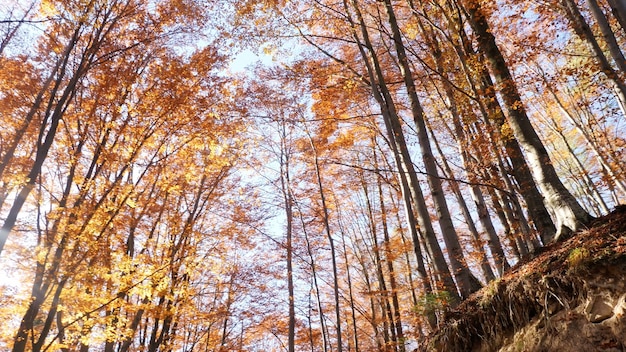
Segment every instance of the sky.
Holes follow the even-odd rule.
[[[244,73],[251,67],[258,62],[260,62],[265,65],[271,65],[273,60],[271,56],[263,53],[259,55],[248,49],[246,49],[234,57],[229,66],[229,70],[233,73]]]

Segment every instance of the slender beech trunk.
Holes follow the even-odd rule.
[[[408,96],[412,114],[417,130],[417,136],[431,194],[438,216],[438,220],[442,234],[449,256],[449,262],[462,298],[466,298],[481,287],[480,283],[472,274],[466,262],[449,210],[434,157],[431,148],[426,127],[424,112],[416,92],[416,87],[404,45],[391,0],[384,0],[386,10],[401,73]]]
[[[404,262],[406,265],[406,273],[408,281],[410,291],[411,295],[411,306],[415,308],[418,304],[417,292],[416,291],[417,289],[413,275],[413,269],[408,251],[403,251]],[[400,214],[396,214],[398,222],[398,227],[397,231],[400,236],[401,241],[404,248],[408,245],[408,241],[405,235],[405,232],[401,225],[402,223],[400,218]],[[436,318],[433,311],[433,325],[436,326]]]
[[[346,243],[345,238],[343,231],[342,232],[342,243],[344,255],[344,259],[346,268],[346,276],[348,287],[348,291],[350,302],[350,306],[352,325],[352,329],[354,348],[355,352],[360,351],[359,345],[358,330],[356,314],[356,310],[354,302],[354,298],[352,278],[351,279],[349,260],[348,260]]]
[[[505,218],[508,225],[511,230],[508,234],[515,243],[523,258],[527,256],[531,253],[527,239],[530,235],[531,230],[529,225],[525,218],[520,205],[516,197],[514,188],[509,179],[505,177],[503,179],[506,185],[506,191],[502,190],[497,190],[495,193],[499,204],[504,213]],[[486,178],[494,181],[498,179],[504,169],[502,166],[502,160],[499,158],[500,169],[497,171],[492,169],[487,171]]]
[[[563,184],[556,173],[546,150],[530,121],[523,104],[519,93],[502,54],[497,46],[484,14],[478,2],[467,0],[466,10],[469,14],[469,22],[476,35],[478,46],[487,59],[493,75],[497,84],[508,115],[508,124],[522,147],[526,153],[533,176],[543,194],[546,206],[555,215],[557,232],[553,240],[560,240],[561,236],[580,229],[590,221],[591,217],[580,205]],[[544,238],[544,243],[550,242],[551,238]]]
[[[314,288],[312,280],[311,279],[310,286],[308,296],[308,312],[307,316],[309,341],[311,352],[315,352],[315,347],[316,345],[314,340],[313,325],[313,321],[312,319],[313,313],[312,294],[314,290]]]
[[[513,253],[513,255],[517,261],[521,261],[521,254],[519,250],[515,241],[512,241],[512,229],[509,223],[502,205],[499,200],[498,193],[494,188],[487,188],[487,194],[488,194],[492,204],[492,208],[493,208],[501,224],[504,229],[505,239],[509,241],[509,245]]]
[[[575,32],[591,46],[592,51],[598,62],[601,70],[614,85],[614,90],[619,104],[623,114],[626,116],[626,84],[617,71],[613,67],[604,53],[593,32],[586,20],[580,12],[578,6],[574,0],[562,0],[562,5],[568,18],[570,21]],[[626,65],[623,61],[620,65]]]
[[[302,210],[298,202],[292,198],[293,203],[296,208],[299,215],[300,223],[306,244],[307,253],[309,257],[311,269],[312,283],[314,287],[317,302],[317,306],[320,322],[320,329],[322,337],[322,342],[323,352],[327,352],[329,349],[329,335],[322,304],[320,290],[318,282],[315,258],[313,254],[313,251],[306,226],[306,224]]]
[[[89,56],[85,53],[82,57],[78,67],[73,73],[67,85],[64,89],[60,97],[56,97],[56,94],[50,96],[46,109],[44,120],[39,129],[39,136],[37,142],[37,148],[34,162],[29,171],[26,182],[19,191],[0,230],[0,254],[1,254],[7,239],[16,222],[23,205],[34,187],[41,170],[55,139],[58,126],[64,114],[76,93],[76,89],[79,81],[85,72],[86,68],[93,57]],[[82,26],[79,26],[74,32],[66,48],[58,76],[55,81],[52,93],[57,92],[66,73],[71,57],[71,53],[78,42]],[[35,110],[31,109],[27,117],[27,121],[32,118],[31,113],[36,114]],[[9,159],[3,161],[2,168],[7,166]],[[10,146],[13,148],[17,147],[17,140]],[[12,155],[6,154],[4,159]],[[35,104],[39,103],[36,99]]]
[[[383,329],[383,341],[381,342],[379,323],[380,319],[378,318],[376,301],[374,295],[370,294],[369,297],[369,304],[371,312],[371,318],[368,320],[372,328],[374,335],[373,336],[377,346],[377,351],[384,352],[384,347],[387,343],[389,338],[388,337],[386,329]],[[370,269],[363,258],[365,256],[356,253],[357,260],[361,268],[365,285],[367,292],[372,292],[374,291],[370,277],[369,273]],[[365,235],[361,234],[361,239],[365,239]],[[359,252],[363,251],[359,246]]]
[[[424,295],[429,295],[433,294],[433,287],[425,266],[421,249],[420,240],[417,230],[417,223],[411,207],[411,201],[410,196],[402,186],[401,191],[404,203],[406,217],[408,220],[408,225],[412,238],[413,248],[416,258],[417,267],[415,268],[419,279],[421,283]],[[430,310],[426,312],[426,318],[430,327],[434,329],[437,325],[436,311]],[[383,201],[384,197],[381,177],[380,174],[377,178],[378,195],[381,203],[381,209],[384,209]],[[379,169],[379,163],[375,149],[373,155],[375,169]],[[401,223],[400,218],[397,223]],[[417,298],[413,299],[417,302]]]
[[[231,307],[233,300],[232,296],[233,294],[233,289],[234,275],[231,275],[228,285],[227,297],[225,307],[226,307],[225,312],[224,320],[222,326],[220,346],[223,350],[227,349],[228,335],[228,329],[227,331],[230,315]]]
[[[492,147],[494,161],[490,161],[495,165],[481,171],[484,179],[491,180],[492,184],[499,186],[497,193],[510,225],[514,232],[512,235],[521,238],[535,249],[541,245],[534,239],[531,227],[525,215],[517,194],[521,194],[526,202],[529,214],[542,239],[552,238],[554,234],[554,227],[549,214],[543,203],[541,195],[534,186],[528,187],[528,184],[516,184],[512,181],[521,179],[527,181],[526,175],[519,178],[515,175],[525,174],[531,176],[520,150],[512,151],[508,148],[510,141],[506,142],[508,159],[501,152],[497,137],[492,133],[493,127],[490,120],[484,115],[484,121],[487,131],[488,140]],[[475,124],[476,131],[483,131],[481,127]],[[480,153],[481,147],[476,145],[476,152]],[[535,207],[528,204],[535,204],[540,201],[539,205]],[[513,180],[508,176],[513,172]],[[538,217],[541,213],[546,217]],[[523,163],[520,167],[519,161]],[[523,172],[521,168],[526,168]]]
[[[402,352],[406,352],[405,338],[402,324],[398,294],[398,288],[395,271],[393,263],[395,259],[394,251],[391,247],[391,243],[387,221],[387,214],[385,206],[382,200],[382,190],[379,186],[379,195],[382,219],[381,223],[383,231],[383,233],[385,256],[389,278],[391,299],[393,308],[393,321],[395,325],[398,351]]]
[[[610,53],[618,70],[623,74],[626,73],[626,59],[622,52],[615,36],[604,13],[596,0],[586,0],[587,3],[599,28],[603,38],[607,45]]]
[[[414,327],[414,332],[419,336],[418,341],[427,336],[430,330],[436,329],[437,325],[437,312],[434,310],[427,311],[426,314],[420,314],[416,311],[420,304],[416,290],[412,273],[413,267],[408,251],[403,251],[403,257],[406,270],[406,274],[408,278],[409,287],[411,295],[411,303]],[[398,231],[402,245],[404,246],[408,246],[408,240],[405,235],[405,231],[401,226],[401,222],[399,222],[399,227]],[[426,315],[426,324],[423,323],[424,315]],[[397,220],[400,221],[400,214],[397,214]]]
[[[392,345],[395,351],[397,343],[395,323],[391,307],[389,303],[389,292],[384,274],[382,265],[383,261],[381,254],[382,251],[378,237],[378,225],[374,215],[373,206],[371,201],[369,191],[362,170],[359,176],[365,198],[365,205],[367,209],[367,214],[369,221],[371,240],[373,247],[373,259],[376,269],[376,275],[378,282],[379,299],[383,317],[384,339],[386,345]],[[384,218],[383,210],[381,208],[381,216]],[[383,224],[384,227],[384,219]]]
[[[406,265],[406,273],[408,277],[411,290],[411,297],[414,308],[419,302],[416,290],[417,289],[413,283],[413,277],[412,272],[414,271],[409,251],[404,251],[404,261]],[[406,232],[403,226],[402,218],[400,212],[396,211],[393,211],[398,228],[396,230],[400,237],[400,239],[405,249],[409,243],[406,237]],[[398,193],[393,191],[388,192],[388,197],[385,197],[382,186],[382,182],[378,181],[378,188],[380,200],[388,198],[392,208],[400,208],[401,206],[400,201],[393,195]],[[423,274],[427,276],[427,273]],[[436,321],[434,327],[436,326]]]
[[[329,241],[333,274],[333,284],[335,312],[337,335],[337,351],[342,352],[343,348],[342,337],[342,317],[340,303],[339,287],[337,263],[337,255],[330,225],[330,218],[326,201],[325,192],[322,179],[321,170],[319,162],[319,157],[317,149],[311,137],[309,136],[310,147],[313,152],[313,157],[315,172],[315,176],[321,203],[323,215],[322,219],[327,237]]]
[[[488,245],[494,260],[499,278],[510,268],[509,262],[504,252],[502,244],[493,224],[482,190],[478,186],[472,185],[471,187],[472,197],[476,206],[480,223],[488,235]]]
[[[485,70],[481,84],[487,93],[485,104],[488,110],[483,115],[484,122],[489,133],[490,140],[495,149],[500,147],[498,141],[501,141],[506,151],[506,155],[512,166],[510,169],[503,166],[503,157],[500,152],[496,150],[501,177],[509,190],[513,189],[508,174],[508,169],[519,186],[521,195],[526,203],[529,216],[539,233],[544,243],[548,243],[555,236],[556,228],[544,203],[544,198],[537,188],[537,184],[534,180],[529,165],[526,161],[522,152],[522,149],[517,139],[513,136],[502,133],[506,128],[506,120],[500,104],[498,103],[493,84],[488,73]],[[493,133],[494,129],[498,133]]]
[[[282,193],[283,203],[286,219],[286,248],[288,296],[288,352],[295,352],[295,303],[294,298],[293,261],[292,235],[293,237],[293,200],[291,191],[290,168],[290,156],[288,151],[286,126],[283,120],[280,129],[281,136],[280,141],[280,153],[279,158],[281,195]]]
[[[293,219],[292,204],[290,196],[285,197],[286,206],[285,210],[287,218],[287,241],[286,245],[287,249],[287,269],[289,309],[288,336],[288,352],[295,352],[295,313],[294,290],[293,271],[292,256],[293,258],[292,239]]]
[[[471,159],[468,155],[468,146],[470,143],[462,126],[460,117],[456,108],[456,103],[451,105],[452,118],[454,127],[454,132],[450,131],[450,134],[454,136],[457,141],[461,161],[466,169],[466,173],[470,183],[469,187],[471,192],[471,195],[476,207],[480,223],[488,236],[487,243],[490,249],[499,276],[502,276],[503,272],[509,269],[510,265],[507,260],[500,240],[496,231],[483,195],[474,171],[472,169],[472,163]]]
[[[424,26],[420,17],[415,15],[419,27],[424,35],[429,46],[431,55],[435,61],[436,69],[439,75],[444,78],[442,82],[444,88],[446,105],[452,116],[454,127],[454,134],[458,142],[460,154],[464,165],[466,164],[464,147],[466,138],[461,123],[461,119],[454,92],[450,79],[446,73],[442,52],[435,34]],[[481,266],[484,276],[488,282],[495,278],[495,277],[486,257],[485,251],[482,247],[482,241],[474,223],[466,203],[461,193],[459,186],[456,182],[452,181],[451,186],[460,206],[468,227],[474,239],[474,246],[479,252]],[[504,256],[501,246],[498,250],[499,240],[494,230],[493,234],[490,233],[490,242],[497,268],[503,266],[502,259]],[[439,145],[434,131],[430,127],[431,137],[435,146],[442,158],[443,169],[449,179],[454,179],[454,175],[446,159],[443,154]],[[476,186],[469,186],[475,189]],[[409,2],[413,8],[413,3]]]
[[[430,129],[432,142],[441,156],[442,172],[445,177],[452,180],[450,186],[456,198],[469,231],[472,236],[472,244],[476,252],[481,269],[486,282],[489,282],[496,278],[487,258],[486,252],[483,247],[483,242],[470,213],[468,205],[463,196],[459,185],[454,181],[455,175],[443,153],[434,132]]]
[[[460,157],[462,163],[466,169],[467,176],[470,183],[469,188],[478,213],[479,221],[484,229],[488,236],[488,245],[492,254],[499,276],[510,267],[503,250],[502,245],[496,231],[492,221],[477,179],[473,170],[467,148],[471,143],[468,139],[461,122],[462,118],[459,114],[456,103],[453,99],[449,99],[449,107],[452,117],[454,131],[450,130],[450,134],[454,136],[457,142]],[[463,211],[472,233],[478,233],[470,219],[469,212]],[[452,92],[449,88],[446,90],[449,97]],[[443,162],[445,166],[447,162],[444,158]],[[458,184],[453,187],[458,188]],[[465,204],[463,208],[468,208]],[[447,170],[451,168],[446,166]],[[432,139],[435,140],[434,134]]]
[[[476,56],[472,45],[468,39],[464,29],[464,20],[455,14],[461,13],[460,9],[456,8],[453,14],[444,13],[451,28],[456,28],[460,37],[456,41],[436,27],[421,25],[427,35],[425,36],[435,49],[430,52],[441,60],[441,52],[438,38],[433,31],[439,31],[451,45],[457,57],[473,96],[477,97],[478,109],[486,120],[492,119],[498,132],[502,130],[505,123],[505,118],[497,99],[496,92],[486,67],[476,72],[468,63],[468,56]],[[500,138],[514,166],[511,173],[520,186],[521,194],[528,207],[529,214],[535,226],[543,238],[552,238],[556,230],[549,213],[544,205],[542,196],[539,191],[524,157],[521,149],[515,137],[508,135],[504,138]],[[436,61],[439,73],[444,79],[444,84],[449,85],[449,81],[442,64]],[[462,111],[466,118],[475,114],[474,110]],[[414,12],[418,13],[411,0],[409,2]],[[416,16],[420,25],[421,21],[420,16]],[[497,140],[492,134],[492,140]]]
[[[611,11],[617,20],[625,34],[626,34],[626,1],[622,0],[608,0],[608,2],[611,8]]]
[[[380,107],[390,144],[399,172],[402,188],[412,202],[406,202],[407,215],[412,216],[411,203],[415,205],[418,214],[417,219],[430,257],[434,267],[435,274],[441,283],[443,289],[449,293],[452,306],[456,305],[461,300],[456,285],[453,280],[437,238],[434,231],[426,203],[407,147],[399,118],[390,92],[387,87],[382,69],[372,43],[369,38],[368,28],[363,18],[356,0],[352,0],[352,7],[357,17],[362,38],[356,34],[356,24],[352,23],[354,39],[360,44],[358,48],[367,69],[373,96]],[[419,248],[418,241],[413,237],[415,249]],[[348,13],[348,6],[345,0],[344,4]]]
[[[346,273],[346,277],[348,288],[348,294],[350,305],[351,316],[352,324],[352,328],[354,348],[355,352],[360,352],[359,344],[357,324],[356,314],[356,310],[354,302],[353,286],[350,265],[345,236],[346,238],[344,227],[341,220],[342,216],[340,214],[340,218],[338,222],[341,235],[342,247],[345,267]],[[341,213],[341,211],[338,207],[338,212]],[[349,350],[350,352],[350,346],[348,346]]]

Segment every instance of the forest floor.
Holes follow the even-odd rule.
[[[596,219],[590,223],[587,230],[580,231],[566,240],[545,247],[533,258],[517,265],[503,276],[473,295],[448,314],[444,324],[421,346],[420,351],[493,351],[508,352],[539,351],[626,351],[626,206],[619,206],[609,215]]]

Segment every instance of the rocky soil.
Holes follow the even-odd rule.
[[[517,266],[502,278],[492,283],[463,303],[448,316],[445,324],[421,346],[420,351],[474,351],[478,352],[499,351],[505,352],[542,351],[626,351],[626,206],[620,206],[614,212],[591,223],[588,230],[582,231],[566,240],[548,247],[533,259]]]

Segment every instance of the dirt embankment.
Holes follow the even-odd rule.
[[[445,324],[421,347],[420,351],[474,351],[478,352],[497,351],[508,352],[539,351],[626,351],[626,206],[621,206],[612,213],[593,222],[589,229],[576,234],[567,240],[548,247],[534,259],[517,267],[464,302],[450,314]]]

